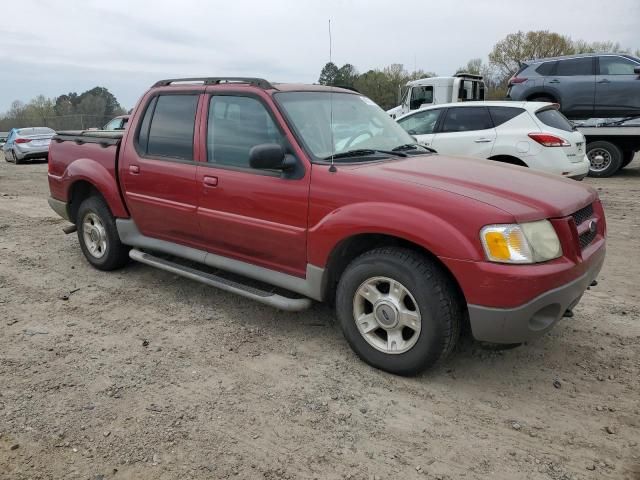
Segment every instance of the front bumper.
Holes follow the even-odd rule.
[[[540,336],[549,330],[560,320],[567,309],[571,309],[577,305],[586,289],[597,277],[604,262],[604,251],[598,260],[591,264],[586,272],[576,279],[542,294],[530,301],[520,306],[513,308],[504,308],[488,307],[477,305],[468,305],[469,317],[473,335],[477,340],[495,343],[520,343]]]

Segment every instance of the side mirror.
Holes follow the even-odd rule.
[[[261,144],[252,147],[249,153],[249,161],[251,168],[258,169],[265,169],[282,170],[285,166],[285,154],[283,148],[277,144]]]
[[[640,66],[638,66],[634,68],[634,73],[639,74],[640,74]]]

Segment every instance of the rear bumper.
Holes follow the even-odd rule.
[[[512,308],[505,308],[487,307],[479,305],[468,305],[471,328],[473,335],[477,340],[498,343],[520,343],[540,336],[552,328],[562,317],[565,311],[577,305],[588,286],[595,280],[601,269],[604,262],[604,248],[603,246],[597,260],[591,263],[585,273],[576,279],[542,294],[522,305]]]
[[[68,211],[68,204],[65,202],[56,199],[52,197],[48,197],[48,202],[53,211],[59,215],[59,216],[68,221],[71,221]]]

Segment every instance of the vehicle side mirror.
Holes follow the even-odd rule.
[[[638,66],[634,68],[634,73],[639,74],[640,74],[640,66]]]
[[[277,144],[262,144],[252,147],[249,153],[249,163],[252,169],[270,169],[281,170],[285,169],[285,154],[283,148]]]

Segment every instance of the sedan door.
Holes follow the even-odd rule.
[[[439,153],[478,158],[490,158],[497,135],[487,107],[481,106],[460,106],[447,108],[439,127],[436,132],[431,146]]]
[[[624,116],[636,114],[640,114],[640,74],[634,72],[635,68],[640,68],[640,63],[635,62],[628,58],[617,55],[603,55],[598,58],[599,67],[596,79],[595,114],[605,116]]]
[[[430,147],[432,146],[435,129],[443,110],[441,107],[436,109],[422,110],[399,119],[398,122],[401,126],[421,144]]]

